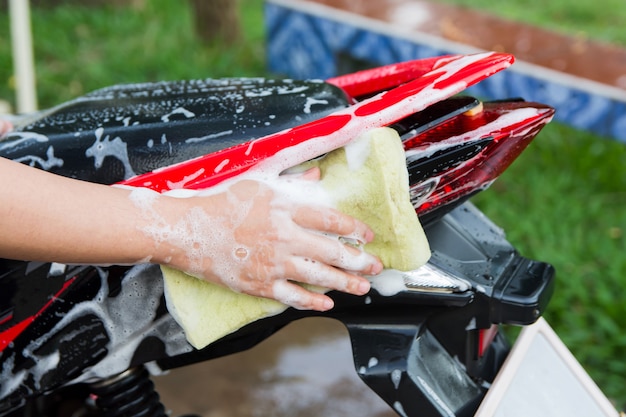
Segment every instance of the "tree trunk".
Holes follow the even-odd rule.
[[[228,43],[232,43],[240,38],[240,27],[238,11],[238,0],[191,0],[192,9],[194,13],[195,26],[198,36],[203,40],[208,42],[221,41]]]

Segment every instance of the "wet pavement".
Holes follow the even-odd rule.
[[[340,416],[387,417],[398,416],[358,376],[353,364],[351,348],[347,331],[341,323],[331,319],[317,318],[308,318],[293,323],[250,350],[219,359],[174,370],[166,375],[153,378],[165,406],[172,411],[173,417],[192,412],[203,417],[269,417],[296,416],[301,417]]]

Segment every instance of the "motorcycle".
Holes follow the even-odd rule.
[[[150,375],[247,350],[297,319],[314,316],[330,317],[346,325],[352,345],[355,370],[367,385],[401,416],[471,416],[476,412],[510,352],[510,344],[500,330],[500,325],[529,325],[541,318],[554,289],[554,269],[547,263],[523,257],[506,239],[505,234],[468,200],[487,187],[510,165],[554,115],[552,107],[519,99],[485,102],[461,93],[469,86],[509,66],[514,58],[507,54],[485,53],[428,58],[366,70],[322,81],[249,78],[215,79],[119,85],[102,89],[46,111],[18,117],[15,129],[0,140],[0,156],[73,178],[106,184],[146,187],[162,192],[178,187],[199,190],[240,175],[266,159],[280,157],[283,150],[305,145],[312,149],[309,159],[344,145],[362,131],[385,125],[397,130],[404,144],[410,183],[410,197],[431,246],[432,256],[427,264],[415,271],[393,272],[402,279],[402,289],[390,292],[381,284],[362,297],[331,291],[336,308],[324,313],[292,309],[252,322],[199,350],[192,347],[167,308],[159,265],[121,266],[65,265],[2,259],[0,265],[0,416],[166,416]]]

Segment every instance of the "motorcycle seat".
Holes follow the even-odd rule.
[[[317,119],[349,105],[348,96],[339,88],[318,80],[299,81],[257,78],[228,78],[119,85],[98,90],[48,110],[18,118],[15,130],[0,140],[0,156],[14,160],[69,177],[106,184],[113,184],[140,174],[214,152]]]

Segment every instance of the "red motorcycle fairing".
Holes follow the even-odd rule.
[[[13,412],[31,398],[65,385],[98,380],[144,364],[156,372],[228,354],[251,347],[294,319],[318,313],[289,310],[274,318],[258,321],[200,351],[193,349],[166,309],[159,266],[119,267],[72,266],[0,260],[0,416]],[[181,83],[114,87],[40,115],[0,141],[0,154],[68,176],[109,183],[123,180],[131,171],[138,173],[153,165],[162,166],[203,155],[209,143],[221,159],[225,150],[249,148],[248,137],[280,126],[254,113],[242,124],[244,108],[277,115],[296,129],[324,124],[352,100],[341,89],[318,82],[251,80],[214,80],[201,83],[220,87],[204,101],[192,91],[180,90]],[[489,185],[518,154],[550,118],[554,110],[538,104],[520,102],[486,104],[484,112],[466,113],[478,103],[469,97],[438,100],[408,117],[385,116],[405,139],[414,204],[422,220],[440,218],[465,199]],[[544,309],[551,292],[552,272],[546,265],[523,259],[507,244],[475,250],[488,252],[465,279],[475,283],[469,291],[438,293],[408,289],[392,296],[382,296],[373,290],[365,313],[362,298],[331,292],[337,307],[326,315],[344,321],[355,339],[367,342],[362,320],[414,321],[417,329],[445,340],[441,328],[456,328],[460,333],[446,349],[461,359],[475,378],[485,378],[496,365],[481,354],[478,360],[468,351],[464,337],[471,319],[472,331],[502,322],[529,323]],[[453,325],[435,320],[427,331],[423,320],[451,308],[459,313]],[[456,266],[451,257],[433,255],[436,268],[453,269],[462,276],[467,265]],[[426,229],[435,247],[445,234],[439,221],[429,220]],[[471,404],[485,391],[469,380],[460,388]],[[205,104],[209,109],[181,107],[187,94],[196,97],[184,106]],[[173,166],[184,170],[196,163],[198,159]],[[213,126],[210,111],[224,111]],[[154,173],[166,181],[170,168]],[[174,91],[174,100],[165,99],[164,91]],[[405,100],[402,95],[390,95],[391,100]],[[63,160],[63,164],[46,164],[41,162]],[[414,92],[415,84],[401,91]],[[156,147],[157,137],[167,139]],[[190,113],[204,117],[200,123]],[[366,103],[380,104],[380,97]],[[255,93],[242,95],[241,88]],[[146,180],[143,175],[129,181]],[[406,316],[409,310],[420,317]],[[360,346],[363,353],[372,347]],[[282,133],[269,133],[274,139]],[[80,104],[90,109],[86,114]]]

